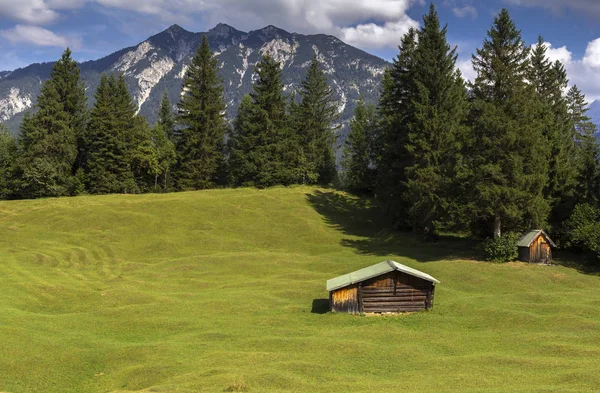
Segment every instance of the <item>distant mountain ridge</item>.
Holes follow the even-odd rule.
[[[351,119],[357,98],[361,95],[368,101],[377,101],[381,80],[385,70],[390,64],[386,61],[349,45],[332,36],[290,33],[274,26],[248,32],[243,32],[225,24],[219,24],[207,32],[194,33],[175,25],[134,46],[125,48],[100,59],[81,63],[81,74],[87,85],[87,94],[90,106],[94,101],[93,96],[103,72],[122,72],[142,115],[154,124],[162,95],[166,90],[174,106],[179,101],[184,76],[191,59],[200,43],[203,35],[207,36],[210,46],[217,56],[224,83],[229,118],[234,116],[243,95],[251,91],[255,65],[267,51],[277,60],[281,62],[286,93],[291,93],[299,86],[312,57],[316,53],[340,104],[341,122]],[[14,133],[25,112],[34,106],[42,84],[49,76],[53,63],[42,63],[11,71],[0,72],[0,120],[5,122]]]

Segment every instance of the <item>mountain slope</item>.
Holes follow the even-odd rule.
[[[282,63],[286,92],[291,94],[299,84],[312,57],[316,53],[329,78],[330,83],[340,103],[341,121],[347,121],[352,115],[357,97],[362,94],[366,100],[376,100],[382,75],[389,63],[377,57],[348,45],[333,36],[321,35],[305,35],[287,32],[274,26],[269,26],[259,30],[243,32],[221,23],[206,33],[193,33],[175,25],[135,46],[126,48],[98,60],[81,63],[82,76],[87,84],[87,94],[91,106],[93,102],[93,95],[103,72],[123,72],[141,113],[154,123],[162,94],[166,89],[173,104],[179,101],[184,74],[204,34],[206,34],[212,49],[217,54],[225,87],[225,92],[230,117],[234,116],[243,95],[251,91],[254,66],[267,51]],[[0,73],[0,120],[5,122],[15,133],[24,112],[33,107],[43,81],[48,78],[53,63],[43,63],[10,72]]]

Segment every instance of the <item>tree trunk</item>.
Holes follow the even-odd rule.
[[[501,219],[499,215],[497,215],[495,216],[494,225],[494,239],[497,239],[501,237]]]

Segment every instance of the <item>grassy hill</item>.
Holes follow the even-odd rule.
[[[412,237],[384,231],[384,221],[368,203],[333,191],[298,188],[264,190],[226,190],[160,195],[86,197],[0,203],[0,392],[216,392],[221,391],[280,392],[435,392],[573,392],[596,391],[600,385],[600,278],[563,267],[540,267],[517,263],[498,265],[469,260],[468,243],[422,244]],[[440,280],[433,311],[393,317],[366,317],[310,312],[326,297],[326,279],[390,258],[429,273]]]

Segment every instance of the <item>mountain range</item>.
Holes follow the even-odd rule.
[[[93,105],[94,94],[102,73],[119,72],[123,73],[141,114],[154,124],[162,95],[166,90],[174,107],[180,98],[184,74],[204,34],[218,59],[224,84],[229,118],[233,118],[243,95],[251,92],[255,65],[267,51],[282,64],[285,94],[292,95],[299,85],[314,54],[318,59],[326,73],[340,105],[340,122],[345,123],[352,117],[357,99],[361,95],[368,101],[377,101],[381,80],[385,70],[390,64],[382,59],[351,46],[330,35],[305,35],[293,33],[271,26],[248,32],[243,32],[224,24],[219,24],[206,32],[194,33],[175,25],[134,46],[125,48],[100,59],[81,63],[81,75],[87,86],[88,104]],[[0,71],[0,118],[15,134],[25,112],[34,106],[42,84],[49,76],[53,63],[42,63],[11,71]]]

